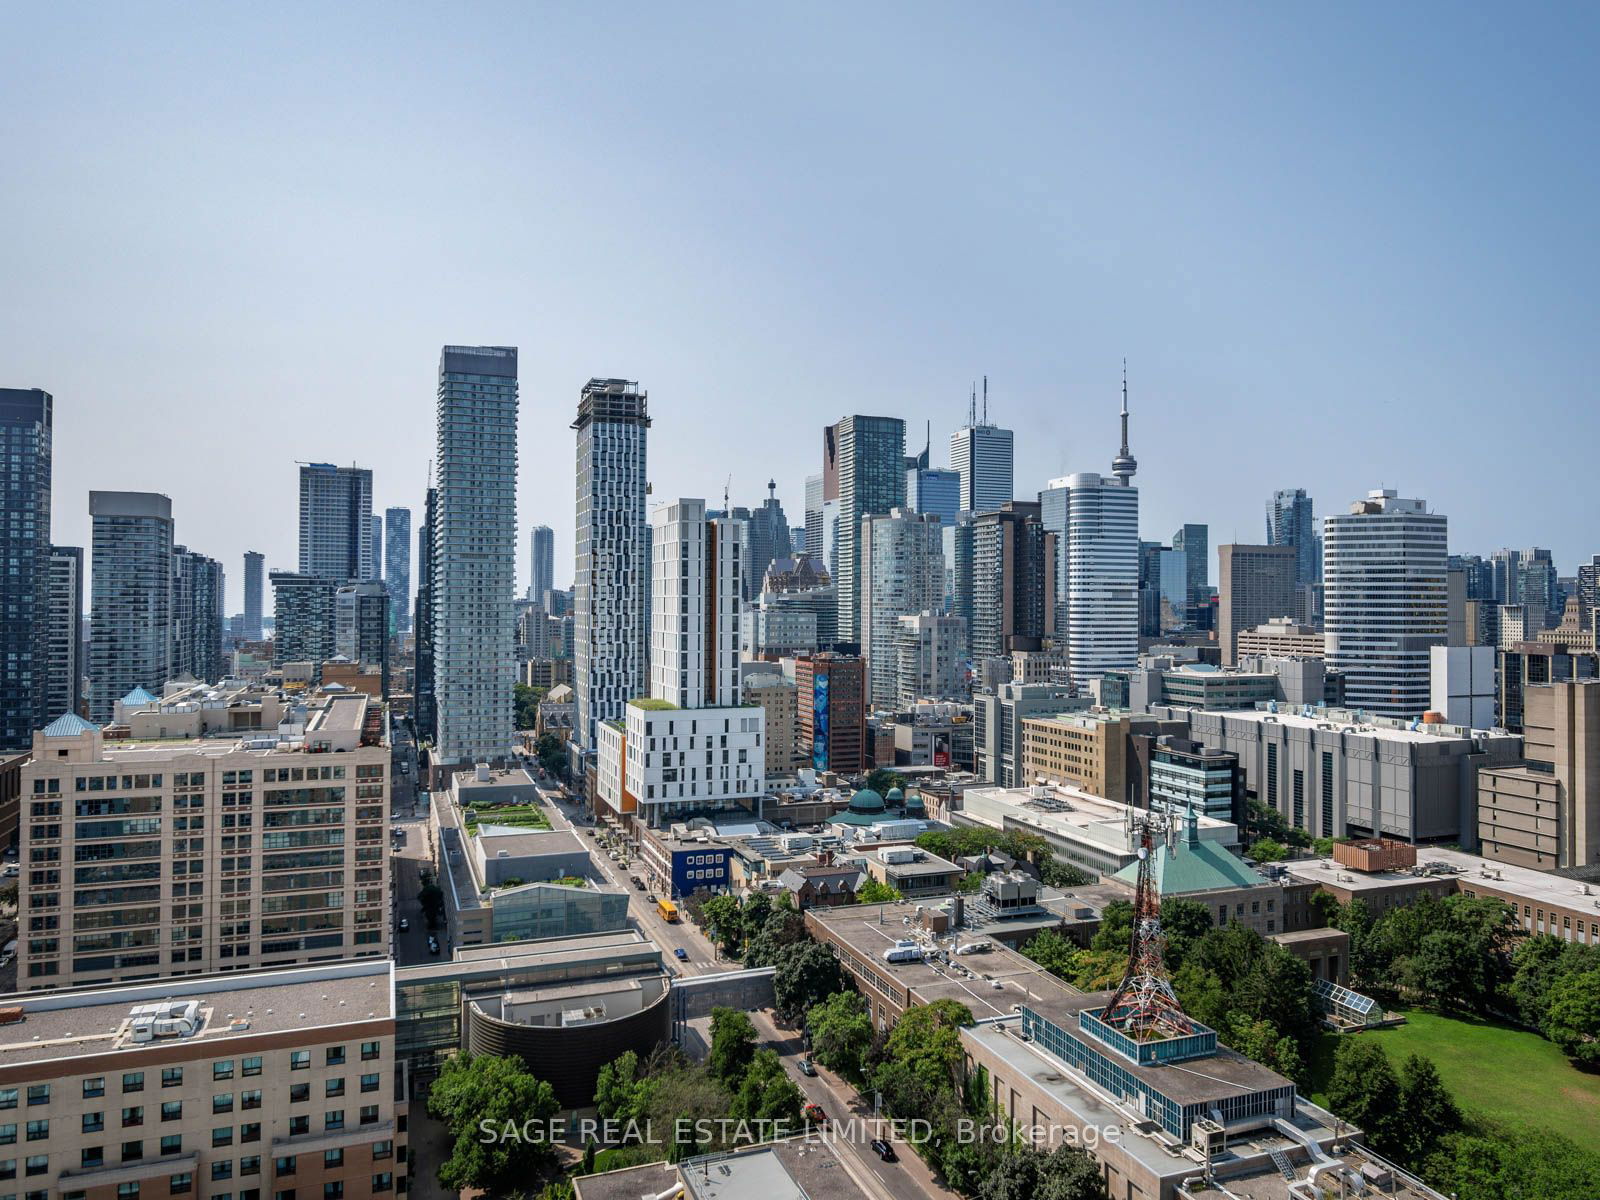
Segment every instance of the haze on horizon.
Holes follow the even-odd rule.
[[[989,375],[991,417],[1017,431],[1019,497],[1070,471],[1105,471],[1115,450],[1121,360],[1128,358],[1143,537],[1164,540],[1185,520],[1209,523],[1214,544],[1263,539],[1263,503],[1276,487],[1305,486],[1323,515],[1382,485],[1448,513],[1453,553],[1547,544],[1564,575],[1600,548],[1586,489],[1600,425],[1594,398],[1599,167],[1588,143],[1596,102],[1597,12],[1586,6],[1007,7],[985,13],[957,5],[615,6],[481,4],[457,11],[374,4],[216,9],[154,5],[13,7],[0,50],[0,139],[9,180],[0,193],[0,386],[42,387],[56,396],[53,540],[87,546],[91,487],[171,494],[179,541],[225,563],[230,614],[240,607],[243,550],[261,549],[272,568],[295,564],[297,459],[371,466],[375,505],[420,508],[433,441],[434,376],[442,343],[517,344],[522,372],[519,525],[555,528],[558,584],[571,581],[574,406],[590,375],[636,378],[650,393],[653,496],[719,496],[731,471],[733,503],[758,504],[771,477],[794,525],[803,519],[803,477],[819,469],[822,425],[852,411],[904,416],[914,451],[929,420],[938,464],[976,378]]]

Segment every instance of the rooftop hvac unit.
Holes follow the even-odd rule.
[[[173,1001],[137,1006],[131,1011],[131,1040],[137,1043],[145,1043],[164,1038],[187,1037],[198,1031],[200,1023],[199,1002],[194,1000]]]

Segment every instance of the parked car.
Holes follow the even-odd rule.
[[[803,1116],[808,1122],[819,1123],[826,1121],[827,1117],[821,1106],[813,1102],[806,1105],[803,1110]]]
[[[685,949],[681,947],[676,947],[674,950],[675,957],[681,961],[688,961],[689,957]]]
[[[430,935],[428,939],[428,950],[431,955],[438,955],[440,952],[440,945],[437,937]]]
[[[897,1161],[897,1156],[891,1144],[886,1139],[878,1138],[871,1141],[870,1146],[878,1155],[882,1161],[889,1162]]]
[[[810,1058],[802,1058],[799,1063],[799,1068],[802,1074],[809,1077],[813,1077],[817,1075],[816,1069]]]
[[[398,929],[402,932],[409,930],[409,919],[401,917],[398,923]]]

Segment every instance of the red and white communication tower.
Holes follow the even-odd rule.
[[[1161,900],[1155,878],[1155,847],[1164,842],[1169,856],[1177,852],[1178,817],[1166,811],[1137,811],[1131,815],[1130,838],[1137,838],[1138,869],[1132,933],[1126,971],[1121,984],[1099,1016],[1102,1021],[1138,1042],[1182,1036],[1196,1032],[1196,1025],[1184,1013],[1171,987],[1164,959],[1165,941],[1160,922]]]

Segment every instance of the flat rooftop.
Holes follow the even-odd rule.
[[[1526,898],[1530,903],[1587,909],[1600,914],[1600,885],[1571,877],[1498,862],[1456,850],[1418,846],[1416,868],[1366,873],[1339,864],[1330,858],[1290,861],[1283,864],[1289,874],[1299,879],[1353,891],[1421,884],[1442,879],[1454,879],[1461,888],[1485,887]]]
[[[1016,1006],[1026,1003],[1035,1006],[1049,998],[1063,999],[1083,994],[1018,953],[998,945],[983,953],[957,956],[951,965],[935,961],[887,962],[881,955],[898,940],[917,937],[919,930],[903,921],[915,920],[916,906],[905,902],[894,904],[872,904],[810,909],[806,913],[859,955],[872,961],[874,972],[911,991],[914,1002],[924,1004],[948,997],[966,1005],[977,1019],[1013,1015]],[[961,931],[963,940],[985,935],[982,929]]]
[[[1226,711],[1220,714],[1230,721],[1247,721],[1259,724],[1275,723],[1292,729],[1334,731],[1348,735],[1367,736],[1381,740],[1430,745],[1476,737],[1487,739],[1521,739],[1519,735],[1500,730],[1472,730],[1468,727],[1443,724],[1405,723],[1389,724],[1386,719],[1371,716],[1359,717],[1354,710],[1330,708],[1313,709],[1310,717],[1294,710],[1294,706],[1278,705],[1277,711],[1261,708]]]
[[[456,948],[454,959],[398,968],[396,979],[400,985],[447,981],[466,985],[545,970],[580,971],[588,966],[603,970],[610,964],[622,963],[627,970],[636,962],[641,968],[661,965],[661,949],[635,929],[597,933],[580,937],[502,942]]]
[[[892,872],[905,876],[928,875],[941,875],[962,871],[955,863],[922,850],[915,850],[917,857],[911,861],[898,862],[890,861],[895,852],[910,849],[907,845],[864,848],[858,844],[852,849],[852,853],[871,860]]]
[[[155,982],[43,993],[31,992],[5,998],[3,1006],[23,1009],[22,1022],[0,1027],[0,1067],[63,1060],[118,1051],[190,1049],[281,1032],[317,1029],[394,1017],[393,964],[387,960],[369,960],[258,972],[168,979]],[[153,1042],[132,1043],[126,1035],[134,1006],[190,1000],[197,1001],[201,1020],[197,1031],[186,1036],[162,1037]]]
[[[574,1179],[576,1200],[639,1200],[664,1194],[681,1184],[686,1200],[747,1200],[754,1196],[766,1200],[861,1200],[879,1193],[867,1191],[850,1166],[825,1140],[795,1137],[685,1161],[676,1165],[660,1162]]]

